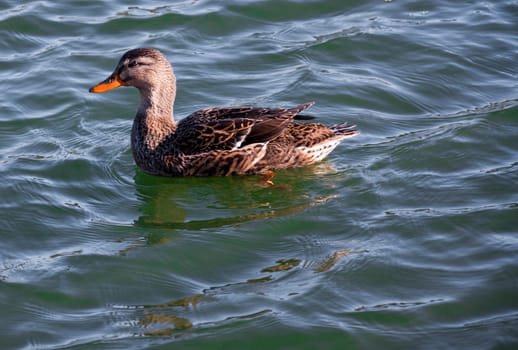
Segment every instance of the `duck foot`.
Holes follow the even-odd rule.
[[[276,174],[272,171],[268,171],[270,170],[263,172],[261,179],[257,181],[257,183],[263,186],[268,187],[274,186],[274,182],[272,181],[273,177],[275,177]]]

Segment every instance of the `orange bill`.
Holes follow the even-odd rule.
[[[125,84],[119,79],[119,78],[117,74],[113,74],[105,80],[89,89],[89,92],[98,93],[100,93],[108,91],[119,87]]]

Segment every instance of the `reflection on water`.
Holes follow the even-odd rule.
[[[135,222],[135,226],[153,228],[186,229],[193,230],[220,227],[258,220],[287,216],[325,202],[336,197],[332,192],[336,184],[328,180],[327,175],[337,173],[327,162],[316,165],[299,169],[290,169],[281,172],[277,175],[274,186],[263,186],[260,176],[244,176],[205,178],[155,178],[137,171],[135,178],[137,189],[137,196],[142,200],[141,215]],[[319,183],[320,193],[313,193],[311,181]],[[330,194],[321,195],[327,185]],[[340,181],[341,177],[334,180]]]
[[[144,332],[144,335],[151,336],[165,336],[173,334],[175,332],[187,329],[192,327],[192,323],[186,319],[180,317],[169,315],[147,314],[139,321],[139,325],[144,328],[148,328],[152,326],[161,325],[165,325],[167,328],[148,330]],[[169,328],[170,326],[174,326],[174,328]]]
[[[139,247],[161,244],[174,244],[173,238],[185,230],[197,231],[203,229],[231,226],[253,221],[289,216],[337,198],[335,191],[338,182],[342,182],[347,174],[338,172],[327,161],[313,166],[282,171],[277,174],[274,186],[265,186],[260,181],[260,176],[245,176],[210,178],[156,178],[137,171],[135,178],[137,196],[141,202],[140,209],[141,215],[134,222],[135,226],[149,231],[143,241],[137,240],[120,251],[120,255],[127,255]],[[203,289],[198,293],[179,299],[175,299],[156,304],[128,305],[117,305],[115,310],[131,312],[124,317],[135,319],[143,334],[149,336],[169,336],[193,327],[200,328],[213,327],[237,319],[252,319],[273,312],[269,309],[242,314],[226,315],[219,320],[197,321],[190,316],[196,309],[211,308],[210,304],[218,304],[220,299],[234,294],[238,300],[241,293],[263,294],[257,286],[275,283],[292,270],[300,267],[306,257],[302,255],[275,260],[275,264],[258,269],[257,277]],[[334,252],[314,264],[313,273],[321,273],[330,270],[337,262],[353,253],[363,253],[342,249]],[[299,292],[290,292],[290,296],[296,296]]]
[[[273,312],[269,309],[250,314],[227,316],[220,320],[214,320],[209,323],[199,323],[195,324],[183,315],[189,310],[203,308],[203,303],[218,303],[218,297],[223,298],[230,294],[236,293],[243,289],[247,293],[262,294],[261,289],[257,289],[256,285],[271,283],[284,277],[281,275],[299,266],[302,262],[300,258],[280,259],[273,265],[261,269],[259,273],[270,273],[266,276],[208,288],[199,293],[180,299],[172,300],[157,304],[115,306],[119,310],[134,310],[145,309],[144,314],[137,314],[138,325],[146,330],[142,334],[149,336],[167,336],[188,329],[194,326],[198,328],[210,327],[236,319],[248,319],[262,316],[266,313]],[[340,260],[354,253],[365,253],[366,251],[355,252],[346,249],[337,251],[316,264],[315,273],[322,273],[328,271]],[[300,293],[291,291],[288,296],[293,297]],[[273,278],[273,274],[277,274],[277,278]]]
[[[60,259],[72,256],[95,254],[124,256],[140,247],[168,243],[183,230],[197,230],[222,227],[260,220],[289,216],[336,198],[334,191],[337,182],[342,181],[346,175],[335,170],[330,163],[325,161],[313,166],[279,172],[274,186],[264,186],[259,182],[260,176],[244,176],[205,178],[165,178],[149,176],[137,170],[134,180],[137,191],[136,196],[140,201],[140,215],[134,222],[135,227],[150,229],[143,237],[133,237],[101,242],[92,242],[88,241],[68,250],[49,252],[34,256],[21,257],[16,260],[3,260],[0,269],[0,279],[15,281],[26,274],[30,275],[38,271],[51,269],[58,264]],[[318,192],[311,189],[318,186]]]
[[[286,271],[291,269],[297,266],[301,263],[301,259],[283,259],[276,261],[276,265],[270,266],[262,269],[261,272],[275,272]]]

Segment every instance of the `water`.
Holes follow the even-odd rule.
[[[81,1],[4,1],[0,6],[0,75],[3,91],[0,107],[1,231],[0,248],[0,348],[5,349],[189,349],[330,349],[421,348],[512,349],[518,345],[518,194],[518,95],[518,5],[517,1],[479,2],[431,1],[204,1],[165,2]],[[257,186],[257,177],[207,178],[160,178],[145,175],[135,168],[129,147],[129,131],[138,100],[137,91],[123,88],[103,95],[88,94],[88,88],[106,77],[126,49],[148,45],[164,51],[176,70],[179,90],[175,109],[178,119],[202,107],[237,105],[289,106],[308,101],[317,101],[310,111],[328,125],[345,120],[357,124],[362,134],[341,144],[324,162],[307,168],[279,171],[273,189]]]

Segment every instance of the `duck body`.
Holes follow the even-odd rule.
[[[176,80],[171,65],[157,49],[141,48],[125,52],[111,77],[91,88],[89,92],[103,92],[122,86],[135,86],[140,92],[141,100],[133,124],[131,136],[131,146],[136,164],[146,173],[163,176],[220,176],[250,174],[262,174],[270,170],[307,165],[322,160],[344,139],[359,134],[354,128],[346,124],[340,124],[328,127],[318,123],[305,123],[297,120],[312,118],[299,114],[313,105],[313,101],[291,108],[223,107],[198,110],[178,122],[173,119],[173,105],[176,93]]]

